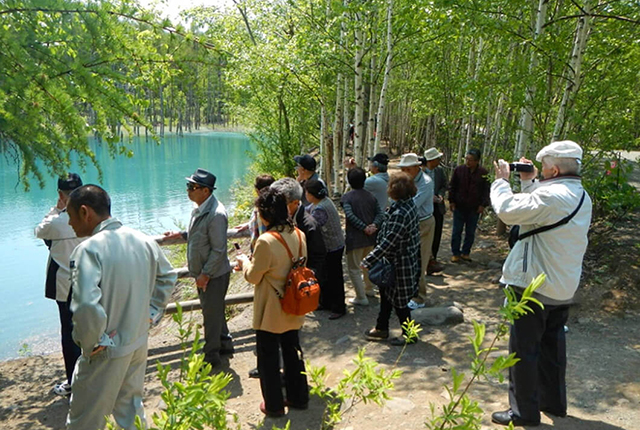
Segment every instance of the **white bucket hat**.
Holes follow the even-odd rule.
[[[434,160],[442,157],[444,155],[439,150],[434,147],[432,147],[425,151],[424,154],[425,159],[428,161]]]
[[[545,156],[549,156],[557,158],[571,158],[581,160],[583,155],[583,150],[578,144],[572,141],[567,140],[563,141],[554,142],[542,148],[535,157],[540,163]]]
[[[422,164],[417,154],[413,153],[402,154],[400,162],[397,166],[398,167],[406,167],[419,166]]]

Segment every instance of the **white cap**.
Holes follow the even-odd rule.
[[[404,167],[419,166],[422,164],[417,154],[413,153],[402,154],[400,162],[397,166],[398,167]]]
[[[577,143],[567,140],[565,141],[559,141],[551,143],[540,150],[536,156],[536,160],[540,162],[542,161],[543,157],[548,156],[559,158],[573,158],[578,160],[582,160],[583,150]]]

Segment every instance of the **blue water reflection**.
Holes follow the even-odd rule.
[[[132,141],[133,158],[118,157],[112,160],[104,146],[92,143],[103,172],[103,181],[99,182],[97,170],[92,166],[87,166],[87,173],[81,173],[84,183],[98,183],[110,193],[112,200],[112,213],[130,227],[152,234],[157,234],[169,229],[175,229],[176,223],[187,224],[193,205],[187,198],[184,178],[200,167],[210,170],[217,176],[216,195],[226,206],[230,206],[230,187],[234,181],[244,176],[251,161],[247,153],[254,149],[245,135],[233,133],[196,133],[184,137],[170,136],[164,138],[162,145],[136,138]],[[0,317],[0,359],[15,357],[23,343],[27,342],[31,351],[36,353],[44,349],[45,342],[57,350],[59,323],[56,303],[44,298],[44,279],[48,251],[42,242],[34,238],[32,231],[57,200],[56,179],[50,179],[43,190],[35,185],[28,193],[18,184],[16,167],[0,157],[0,273],[2,297],[4,304]]]

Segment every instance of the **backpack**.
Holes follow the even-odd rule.
[[[320,287],[313,271],[306,267],[306,257],[301,256],[302,252],[302,239],[300,230],[295,228],[299,241],[299,248],[298,257],[294,258],[290,249],[280,234],[274,231],[267,231],[271,234],[284,246],[292,262],[292,266],[288,274],[285,284],[285,292],[282,298],[277,290],[276,291],[279,297],[283,311],[288,314],[302,316],[317,309],[319,303],[320,293]]]

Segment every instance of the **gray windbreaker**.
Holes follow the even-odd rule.
[[[70,258],[72,294],[71,307],[73,314],[73,339],[81,348],[84,356],[89,357],[93,349],[99,345],[108,346],[109,356],[115,358],[130,354],[145,344],[147,340],[150,320],[163,311],[168,301],[177,277],[171,265],[156,242],[145,234],[124,226],[116,218],[108,218],[95,228],[91,237],[76,247]],[[110,339],[109,334],[115,331],[115,336]]]

